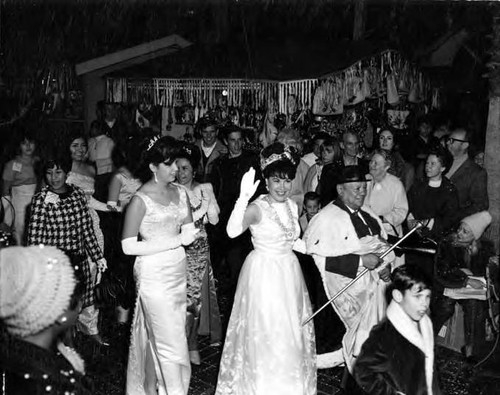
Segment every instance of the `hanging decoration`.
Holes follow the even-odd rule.
[[[83,119],[83,98],[74,69],[69,63],[61,63],[59,64],[54,64],[42,72],[41,85],[42,107],[42,111],[47,115],[54,117],[74,119]]]
[[[429,82],[419,70],[395,51],[385,51],[379,55],[365,60],[361,60],[346,69],[321,78],[314,94],[312,110],[315,115],[337,115],[342,113],[342,107],[356,104],[367,99],[380,98],[383,94],[387,103],[391,105],[398,105],[401,96],[408,96],[408,102],[416,103],[430,99],[431,90]]]
[[[164,124],[195,124],[201,117],[210,116],[220,121],[262,131],[265,124],[269,135],[269,124],[280,128],[286,125],[308,126],[313,116],[332,117],[326,123],[336,130],[331,133],[354,130],[361,134],[375,120],[398,129],[405,129],[410,107],[432,100],[434,107],[439,106],[439,91],[433,91],[428,80],[421,71],[395,51],[389,50],[356,62],[346,69],[329,74],[317,79],[307,79],[287,81],[228,79],[172,79],[158,78],[142,80],[107,79],[107,99],[114,102],[143,103],[163,107]],[[382,116],[375,115],[375,108]]]

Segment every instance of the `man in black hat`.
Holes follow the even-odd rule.
[[[385,240],[386,234],[378,216],[363,205],[366,194],[366,181],[364,173],[358,166],[346,166],[341,171],[337,188],[338,196],[336,200],[326,206],[311,220],[304,236],[307,252],[312,255],[323,278],[326,293],[329,298],[336,294],[347,284],[365,269],[370,270],[337,298],[332,305],[346,327],[346,332],[342,340],[342,349],[328,355],[318,356],[318,366],[334,366],[345,363],[350,372],[363,343],[367,338],[372,327],[383,318],[385,309],[385,283],[390,279],[390,264],[394,259],[394,254],[390,253],[383,260],[379,257],[389,246]]]

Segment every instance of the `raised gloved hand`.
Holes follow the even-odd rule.
[[[255,181],[255,169],[252,167],[243,175],[240,186],[240,194],[227,224],[226,230],[229,237],[234,238],[240,235],[243,231],[243,221],[246,208],[249,200],[255,193],[260,182],[260,180]]]
[[[241,180],[240,187],[240,194],[238,200],[245,200],[247,203],[255,193],[259,184],[260,184],[260,180],[255,181],[255,170],[252,166],[243,176]]]

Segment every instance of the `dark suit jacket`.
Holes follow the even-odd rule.
[[[196,174],[196,180],[201,183],[210,182],[210,175],[212,171],[214,163],[217,159],[228,152],[227,147],[219,140],[216,141],[216,144],[206,163],[204,161],[204,154],[202,148],[202,140],[196,140],[196,146],[198,147],[200,154],[200,160]]]
[[[258,155],[248,151],[243,150],[241,155],[235,158],[230,158],[228,153],[223,155],[213,162],[212,172],[208,181],[212,184],[217,202],[221,210],[219,217],[221,223],[225,225],[233,209],[240,192],[240,184],[243,176],[252,166],[256,171],[256,179],[261,179],[256,196],[266,192],[265,183],[261,175]]]
[[[472,214],[489,209],[489,203],[487,189],[487,174],[485,170],[468,158],[449,179],[456,187],[458,194],[460,219],[464,218]]]

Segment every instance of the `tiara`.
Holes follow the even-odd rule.
[[[289,160],[293,165],[296,165],[296,162],[293,157],[290,148],[290,146],[286,145],[285,144],[283,153],[278,154],[274,153],[267,158],[263,158],[261,155],[260,166],[262,171],[263,170],[268,166],[273,163],[277,161],[285,160]]]
[[[148,147],[147,147],[146,151],[149,151],[160,138],[160,135],[155,135],[157,136],[152,137],[149,141]]]

